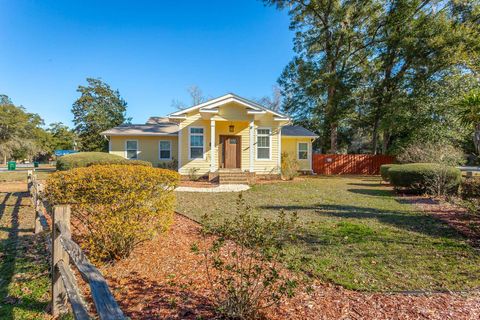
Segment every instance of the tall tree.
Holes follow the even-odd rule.
[[[384,11],[380,20],[382,25],[379,31],[380,36],[363,74],[369,76],[364,89],[369,93],[366,101],[372,129],[372,152],[376,153],[379,149],[379,134],[383,133],[381,150],[386,153],[395,127],[398,123],[396,115],[400,108],[409,108],[417,106],[415,100],[425,93],[426,88],[439,89],[431,84],[440,81],[448,76],[458,67],[462,67],[470,60],[471,56],[465,46],[467,33],[465,21],[459,24],[452,9],[452,2],[437,0],[387,0],[382,7]]]
[[[74,131],[67,126],[61,122],[57,122],[50,124],[47,130],[52,136],[51,142],[52,150],[71,150],[75,149],[78,138]]]
[[[9,98],[5,95],[0,95],[0,155],[5,163],[9,158],[20,159],[31,159],[40,154],[46,154],[49,150],[45,143],[45,132],[41,127],[44,123],[39,114],[29,113],[21,106],[15,106]]]
[[[103,131],[119,125],[130,122],[131,119],[126,117],[127,102],[120,96],[119,91],[111,89],[109,85],[99,79],[87,78],[88,86],[79,86],[77,90],[81,95],[73,104],[72,111],[74,117],[73,121],[75,126],[74,131],[78,134],[80,141],[80,151],[106,151],[108,148],[108,143],[106,139],[99,134]]]
[[[187,108],[187,107],[197,105],[202,103],[206,101],[207,99],[203,94],[203,93],[199,86],[195,85],[193,85],[189,87],[188,86],[187,91],[191,99],[190,104],[191,105],[188,105],[181,101],[176,99],[172,100],[172,101],[171,105],[176,109],[181,110]]]
[[[279,8],[288,8],[291,19],[290,28],[296,31],[294,46],[297,55],[291,63],[285,69],[279,82],[283,90],[285,110],[295,115],[310,115],[322,122],[324,140],[323,144],[333,153],[338,152],[338,134],[339,124],[354,107],[354,101],[352,95],[353,90],[358,83],[360,67],[365,62],[372,44],[376,42],[379,26],[376,22],[381,8],[376,0],[352,0],[348,1],[336,0],[266,0],[266,4],[275,5]]]

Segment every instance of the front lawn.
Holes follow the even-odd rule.
[[[372,291],[423,290],[466,290],[480,287],[480,254],[471,247],[464,238],[442,222],[418,211],[411,205],[396,197],[389,187],[381,185],[378,177],[313,177],[290,182],[257,185],[242,194],[247,202],[266,217],[272,217],[282,210],[298,213],[303,228],[298,240],[291,245],[291,250],[300,250],[302,269],[316,277],[342,285],[347,288]],[[177,211],[199,221],[205,212],[234,213],[238,193],[197,193],[177,192]]]

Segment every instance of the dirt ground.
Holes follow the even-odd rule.
[[[130,258],[102,270],[122,308],[131,319],[210,319],[215,317],[212,295],[205,277],[205,270],[199,257],[191,251],[192,244],[201,241],[198,224],[178,214],[168,235],[160,236],[136,249]],[[347,290],[341,287],[316,281],[313,286],[314,290],[312,294],[299,293],[291,301],[285,301],[278,307],[271,309],[267,315],[268,319],[440,319],[480,319],[480,293],[458,294],[449,293],[425,294],[414,293],[406,294],[366,293]]]

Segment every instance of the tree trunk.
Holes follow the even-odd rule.
[[[330,124],[330,153],[332,154],[336,154],[338,150],[337,132],[338,126],[336,122],[334,122]]]
[[[390,138],[390,132],[387,130],[386,129],[383,133],[383,139],[382,152],[383,154],[387,154],[388,147]]]

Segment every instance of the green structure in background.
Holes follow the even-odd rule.
[[[9,161],[7,166],[9,171],[14,171],[16,168],[16,162],[12,161]]]

